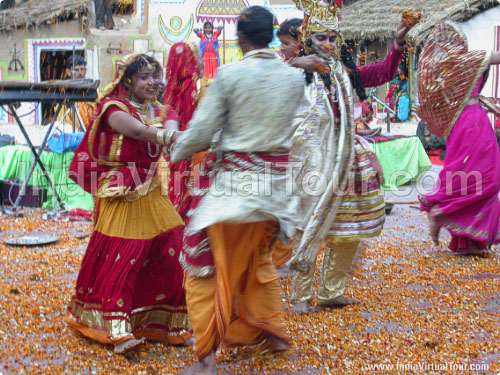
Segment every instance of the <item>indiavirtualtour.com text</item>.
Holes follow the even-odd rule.
[[[380,371],[394,371],[417,372],[440,371],[489,371],[490,364],[485,363],[467,364],[462,362],[460,363],[453,362],[431,363],[422,362],[416,363],[398,363],[394,364],[386,364],[382,363],[378,364],[372,364],[368,365],[363,368],[364,371],[371,371],[375,372]]]
[[[299,194],[310,196],[321,196],[328,188],[333,189],[336,195],[346,195],[355,191],[357,195],[371,194],[373,187],[368,178],[360,183],[356,182],[355,177],[348,174],[344,182],[338,181],[338,174],[330,184],[329,177],[318,171],[312,171],[300,175],[302,164],[291,162],[283,165],[286,169],[285,173],[277,174],[270,168],[265,168],[259,174],[252,171],[224,171],[222,178],[215,178],[218,171],[213,171],[206,176],[211,182],[211,194],[224,196],[236,194],[243,196],[267,196],[277,194],[273,187],[276,177],[286,180],[286,189],[280,193],[286,196]],[[113,179],[119,183],[132,177],[135,187],[151,183],[155,175],[159,175],[160,179],[166,177],[173,181],[174,192],[181,189],[182,181],[190,180],[190,188],[195,191],[204,189],[199,188],[201,175],[197,171],[191,175],[189,171],[182,175],[170,175],[154,162],[147,170],[134,163],[129,163],[125,166],[128,170],[126,177],[120,170],[113,170]],[[385,182],[392,186],[398,186],[398,190],[393,190],[393,195],[402,197],[411,195],[413,190],[417,191],[418,195],[425,195],[439,189],[441,181],[439,174],[434,171],[423,172],[418,176],[412,176],[406,171],[396,171]],[[455,196],[459,194],[464,196],[472,192],[480,197],[483,189],[483,179],[480,173],[476,171],[468,172],[459,171],[446,176],[446,193]],[[68,177],[74,180],[76,184],[59,183],[49,171],[49,175],[65,196],[77,196],[85,193],[74,185],[82,186],[84,181],[92,186],[92,191],[97,191],[102,181],[102,177],[106,178],[107,174],[103,175],[94,170],[88,174],[84,173],[84,163],[77,162],[76,170],[67,172]],[[44,186],[44,181],[34,181],[38,179],[46,179],[40,172],[32,182],[33,186]],[[416,181],[416,184],[401,184],[399,181]],[[27,162],[23,169],[29,170],[30,166]],[[92,168],[96,168],[98,163],[93,163]],[[22,164],[19,169],[23,170]]]

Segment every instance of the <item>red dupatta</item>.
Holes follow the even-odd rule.
[[[168,60],[166,74],[166,85],[164,93],[164,104],[171,106],[177,112],[180,117],[180,122],[179,127],[181,131],[185,131],[196,109],[198,102],[198,96],[197,83],[200,77],[199,58],[196,46],[183,43],[177,43],[171,47]],[[184,218],[189,206],[189,192],[187,186],[191,167],[189,161],[182,161],[170,165],[169,197],[179,214]]]

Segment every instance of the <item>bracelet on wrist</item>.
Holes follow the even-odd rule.
[[[171,130],[165,133],[164,134],[164,145],[169,149],[171,146],[173,135],[174,135],[176,131],[175,130]],[[165,135],[166,133],[166,137]]]
[[[166,145],[165,144],[164,141],[164,137],[166,130],[161,129],[157,131],[156,134],[157,143],[162,146]]]

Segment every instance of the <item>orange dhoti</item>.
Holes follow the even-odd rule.
[[[280,286],[277,274],[271,259],[271,246],[276,236],[278,225],[273,220],[253,223],[237,224],[220,223],[207,228],[215,264],[216,275],[209,278],[197,278],[186,274],[185,279],[186,298],[189,315],[196,340],[195,350],[200,360],[216,350],[222,342],[227,346],[257,344],[270,335],[289,342],[281,318]]]
[[[291,257],[293,245],[291,240],[289,244],[285,244],[280,241],[276,241],[272,249],[272,259],[273,263],[277,269],[282,269]]]

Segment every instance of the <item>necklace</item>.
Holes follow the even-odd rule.
[[[144,112],[145,111],[145,107],[146,105],[142,103],[138,103],[130,99],[129,98],[129,103],[140,112]]]
[[[330,67],[332,73],[336,74],[340,74],[342,70],[342,65],[339,60],[333,59],[331,56],[328,61],[328,63]],[[330,98],[333,103],[338,103],[339,101],[337,89],[336,84],[335,87],[330,89]],[[331,73],[330,78],[332,75]]]
[[[152,143],[148,142],[148,149],[147,147],[148,152],[147,152],[149,157],[153,158],[157,158],[160,154],[161,150],[160,145],[156,144],[155,145],[155,152],[153,153],[151,149],[151,144]]]
[[[155,118],[155,113],[154,106],[150,104],[143,104],[135,102],[136,101],[129,100],[129,103],[136,109],[143,123],[147,128],[147,119],[154,120]],[[156,158],[160,155],[161,149],[160,145],[155,144],[155,152],[152,151],[152,146],[149,141],[147,144],[147,153],[150,158]]]

